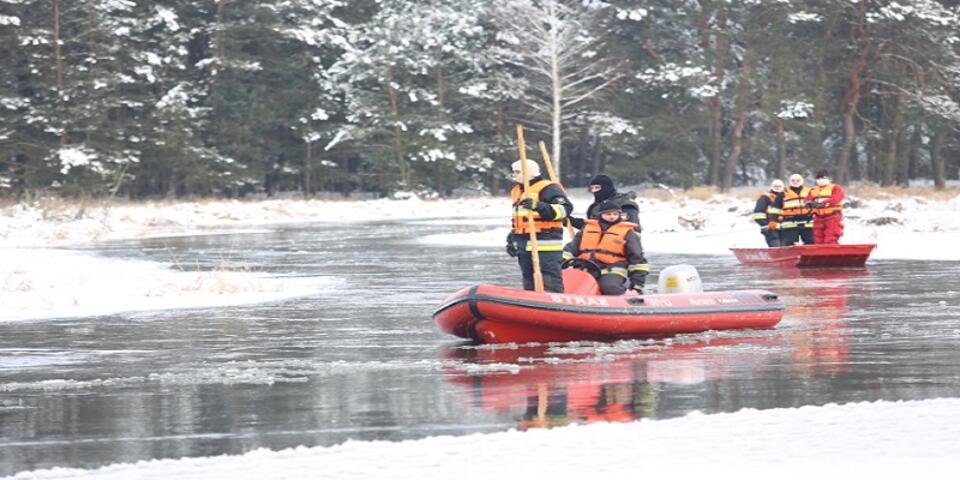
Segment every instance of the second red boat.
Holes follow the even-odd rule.
[[[815,267],[863,267],[876,244],[824,244],[822,245],[797,245],[785,247],[759,248],[730,248],[741,264],[766,264],[778,266]]]

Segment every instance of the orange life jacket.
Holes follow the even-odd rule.
[[[815,201],[826,201],[830,199],[833,192],[834,184],[829,184],[822,187],[820,186],[813,187],[810,192]],[[818,216],[824,216],[843,211],[842,210],[842,204],[837,204],[822,208],[814,208],[813,213]]]
[[[785,221],[791,217],[807,215],[809,213],[804,205],[806,197],[807,197],[810,191],[810,187],[802,187],[801,191],[798,195],[795,191],[788,187],[784,190],[783,207],[781,215]]]
[[[536,201],[540,199],[540,192],[545,188],[556,183],[541,178],[541,180],[530,186],[526,193],[522,191],[522,186],[518,184],[514,186],[511,192],[511,196],[513,208],[513,233],[520,234],[529,234],[530,232],[528,217],[532,214],[534,221],[534,231],[538,233],[544,230],[553,229],[562,229],[564,224],[559,220],[541,220],[539,213],[518,207],[519,202],[525,198],[530,198]]]
[[[588,219],[585,223],[579,247],[579,258],[598,261],[604,264],[627,263],[625,248],[627,235],[635,229],[637,224],[622,221],[610,226],[604,233],[598,220]]]

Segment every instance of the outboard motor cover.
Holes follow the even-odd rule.
[[[691,293],[703,291],[702,283],[698,271],[691,265],[683,264],[673,265],[661,270],[658,277],[658,293]]]

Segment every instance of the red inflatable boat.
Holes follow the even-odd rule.
[[[606,341],[619,339],[655,337],[712,330],[773,327],[781,320],[785,306],[774,293],[758,290],[637,295],[634,291],[621,296],[599,296],[594,278],[582,270],[564,270],[564,280],[569,293],[545,293],[488,285],[479,285],[461,290],[448,298],[434,313],[434,320],[442,331],[461,337],[488,343],[552,342],[582,340]]]
[[[734,248],[730,249],[742,264],[767,264],[779,266],[818,267],[863,267],[876,244],[825,244],[823,245],[798,245],[783,247],[761,248]]]

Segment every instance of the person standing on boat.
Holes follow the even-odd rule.
[[[599,219],[600,215],[596,208],[603,202],[609,200],[618,204],[624,215],[624,220],[633,223],[637,225],[636,231],[639,233],[641,229],[639,222],[639,209],[638,205],[635,201],[636,194],[633,192],[621,193],[616,190],[613,179],[607,175],[599,174],[590,181],[588,189],[594,196],[594,202],[589,205],[586,212],[586,219]],[[571,217],[571,224],[578,230],[582,229],[584,225],[584,219]]]
[[[815,177],[817,185],[811,189],[806,198],[806,207],[813,210],[814,219],[813,232],[815,244],[837,244],[844,231],[842,208],[843,208],[844,192],[840,186],[832,183],[827,170],[820,170]]]
[[[777,247],[781,246],[779,227],[780,218],[782,210],[784,195],[784,185],[781,180],[776,179],[771,183],[770,190],[760,195],[756,202],[752,218],[760,227],[760,231],[767,243],[768,247]]]
[[[797,244],[801,239],[803,244],[809,245],[814,243],[813,230],[813,216],[811,210],[805,206],[806,198],[809,194],[810,188],[803,186],[804,180],[800,174],[794,174],[789,177],[789,185],[783,192],[783,206],[779,228],[781,246],[791,246]]]
[[[564,259],[580,258],[594,262],[600,269],[598,283],[603,295],[622,295],[626,290],[628,285],[642,295],[649,266],[643,252],[640,235],[636,230],[637,225],[623,220],[621,208],[616,201],[607,200],[599,204],[596,208],[600,218],[584,220],[583,228],[576,234],[575,238],[564,247]]]
[[[516,183],[511,192],[513,211],[512,229],[507,238],[506,252],[517,259],[522,273],[523,289],[534,290],[534,271],[532,249],[530,242],[530,225],[528,218],[532,212],[537,240],[539,261],[545,291],[562,293],[564,289],[561,272],[563,237],[563,219],[568,217],[574,208],[560,185],[542,178],[540,169],[536,161],[526,160],[526,169],[529,176],[529,191],[524,192],[520,161],[514,162],[512,166],[513,179]]]

